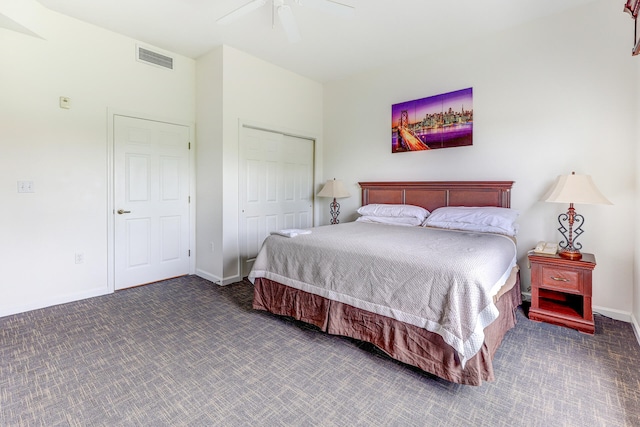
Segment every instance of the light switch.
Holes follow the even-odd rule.
[[[65,109],[70,109],[71,107],[71,99],[67,97],[62,96],[59,98],[59,102],[60,108]]]
[[[17,183],[18,189],[18,193],[31,193],[35,192],[34,188],[34,184],[33,181],[18,181]]]

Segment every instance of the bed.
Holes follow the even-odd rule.
[[[313,228],[311,233],[290,238],[276,235],[266,239],[248,278],[254,283],[253,308],[288,317],[310,324],[329,334],[344,336],[371,343],[393,358],[454,383],[475,385],[494,380],[493,357],[508,330],[516,324],[515,310],[521,303],[521,297],[514,238],[494,233],[482,233],[426,227],[402,227],[395,225],[355,222]],[[441,181],[437,182],[361,182],[362,206],[395,205],[418,206],[431,212],[440,207],[464,206],[509,208],[512,181]],[[450,296],[450,288],[457,288],[455,299]],[[430,264],[444,267],[436,272]],[[453,262],[461,253],[464,260]]]

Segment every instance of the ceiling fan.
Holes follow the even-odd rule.
[[[216,20],[218,24],[228,24],[249,13],[263,6],[269,1],[272,3],[272,25],[275,26],[275,16],[278,16],[287,36],[289,42],[294,43],[301,41],[301,36],[290,5],[285,2],[285,0],[253,0]],[[350,16],[354,14],[354,7],[330,0],[291,0],[297,4],[313,8],[344,16]]]

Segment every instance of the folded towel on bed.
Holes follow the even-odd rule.
[[[305,234],[310,234],[312,230],[304,229],[282,229],[284,230],[274,231],[269,234],[276,235],[280,235],[286,237],[294,237],[298,235]]]

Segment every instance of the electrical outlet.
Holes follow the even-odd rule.
[[[76,253],[75,256],[75,262],[76,264],[80,264],[84,263],[84,253]]]
[[[18,189],[18,193],[32,193],[36,190],[34,190],[34,185],[33,181],[18,181],[17,184]]]
[[[215,251],[215,246],[214,242],[210,242],[210,251],[213,252]]]

